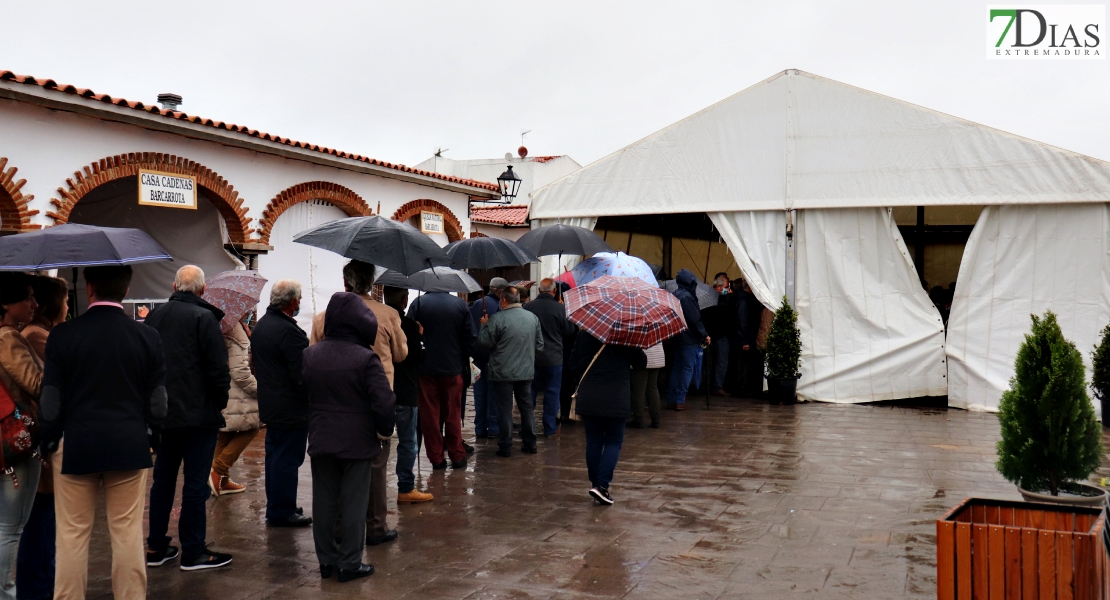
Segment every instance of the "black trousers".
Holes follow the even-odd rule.
[[[361,565],[366,536],[366,517],[370,491],[371,460],[347,460],[330,457],[312,457],[310,461],[312,474],[313,520],[313,536],[318,560],[321,565],[336,566],[343,569],[355,569]],[[337,520],[340,520],[340,534],[338,543],[335,536]]]
[[[498,445],[500,450],[510,450],[512,445],[512,412],[514,396],[521,419],[520,433],[523,447],[531,449],[536,447],[537,439],[534,430],[534,405],[531,392],[531,379],[522,381],[491,382],[492,393],[497,405],[500,434]]]

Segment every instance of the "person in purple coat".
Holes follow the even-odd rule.
[[[391,438],[395,424],[395,398],[380,359],[371,347],[376,339],[378,325],[375,316],[360,297],[351,293],[341,292],[333,295],[327,308],[322,341],[303,351],[303,379],[310,404],[308,452],[311,462],[313,497],[313,535],[322,578],[329,578],[338,568],[338,581],[343,582],[372,575],[375,568],[362,562],[366,533],[366,514],[369,501],[372,460],[381,452],[381,441]],[[341,520],[338,542],[335,535],[336,521]]]

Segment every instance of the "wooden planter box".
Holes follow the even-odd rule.
[[[1101,509],[1034,503],[968,498],[937,520],[937,572],[938,600],[968,599],[981,600],[1005,599],[1110,600],[1110,558],[1103,538],[1107,516]]]

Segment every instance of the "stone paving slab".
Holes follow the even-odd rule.
[[[249,486],[247,492],[208,501],[208,542],[235,555],[233,566],[216,572],[182,573],[175,565],[149,570],[149,597],[165,600],[180,598],[343,598],[365,595],[380,599],[593,598],[771,598],[803,593],[816,598],[935,598],[935,518],[968,495],[1020,500],[1014,488],[993,470],[998,429],[995,415],[943,409],[809,403],[791,407],[771,406],[751,400],[714,398],[711,409],[697,401],[684,413],[665,412],[662,429],[629,430],[612,490],[618,504],[603,509],[588,499],[582,428],[566,426],[561,435],[540,442],[539,455],[498,458],[494,440],[472,440],[472,426],[463,432],[478,449],[465,471],[432,471],[427,458],[421,457],[417,483],[437,496],[432,504],[391,507],[390,523],[402,532],[398,542],[366,549],[365,560],[378,568],[374,577],[345,584],[319,579],[310,530],[268,529],[264,526],[263,439],[258,437],[233,470],[233,479]],[[94,531],[89,598],[110,598],[110,545],[102,521]],[[310,472],[307,463],[301,471],[300,503],[310,509]]]

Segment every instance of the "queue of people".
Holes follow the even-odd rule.
[[[433,495],[417,489],[414,470],[421,437],[433,470],[465,469],[472,448],[463,442],[464,389],[474,362],[475,437],[497,439],[497,457],[511,458],[515,437],[523,454],[538,453],[534,411],[541,400],[543,439],[558,437],[563,426],[580,422],[585,435],[589,494],[601,506],[614,503],[610,489],[627,426],[659,428],[664,394],[668,408],[683,410],[700,349],[716,343],[717,372],[709,383],[718,391],[738,363],[742,374],[758,360],[759,332],[767,314],[746,288],[737,292],[723,273],[714,282],[721,298],[714,310],[699,310],[693,273],[679,272],[677,296],[689,329],[675,339],[646,349],[606,344],[569,322],[562,299],[565,285],[548,278],[539,282],[537,299],[527,302],[527,289],[494,277],[487,293],[469,305],[452,293],[424,293],[408,306],[408,289],[384,288],[384,303],[371,298],[375,266],[352,259],[342,270],[344,292],[335,294],[307,333],[296,324],[303,290],[293,279],[274,282],[263,316],[255,322],[253,309],[233,315],[205,300],[205,275],[192,264],[177,270],[171,297],[139,322],[123,313],[132,270],[124,265],[86,268],[88,311],[67,323],[68,285],[63,279],[0,272],[0,416],[25,420],[39,444],[0,475],[0,560],[18,567],[0,582],[0,597],[39,598],[83,598],[86,585],[89,544],[98,490],[104,491],[113,552],[112,580],[116,598],[145,596],[147,570],[176,562],[183,572],[231,565],[233,557],[207,544],[206,503],[209,497],[241,493],[246,487],[231,479],[231,468],[260,432],[265,434],[265,520],[269,527],[312,527],[321,576],[347,581],[372,575],[373,567],[362,562],[362,547],[395,541],[400,533],[388,527],[386,470],[394,434],[398,504],[433,502]],[[299,470],[308,456],[312,475],[311,514],[298,505]],[[181,493],[176,547],[169,528],[180,477]],[[144,543],[142,525],[149,476],[149,533]],[[669,361],[669,382],[660,382]]]

